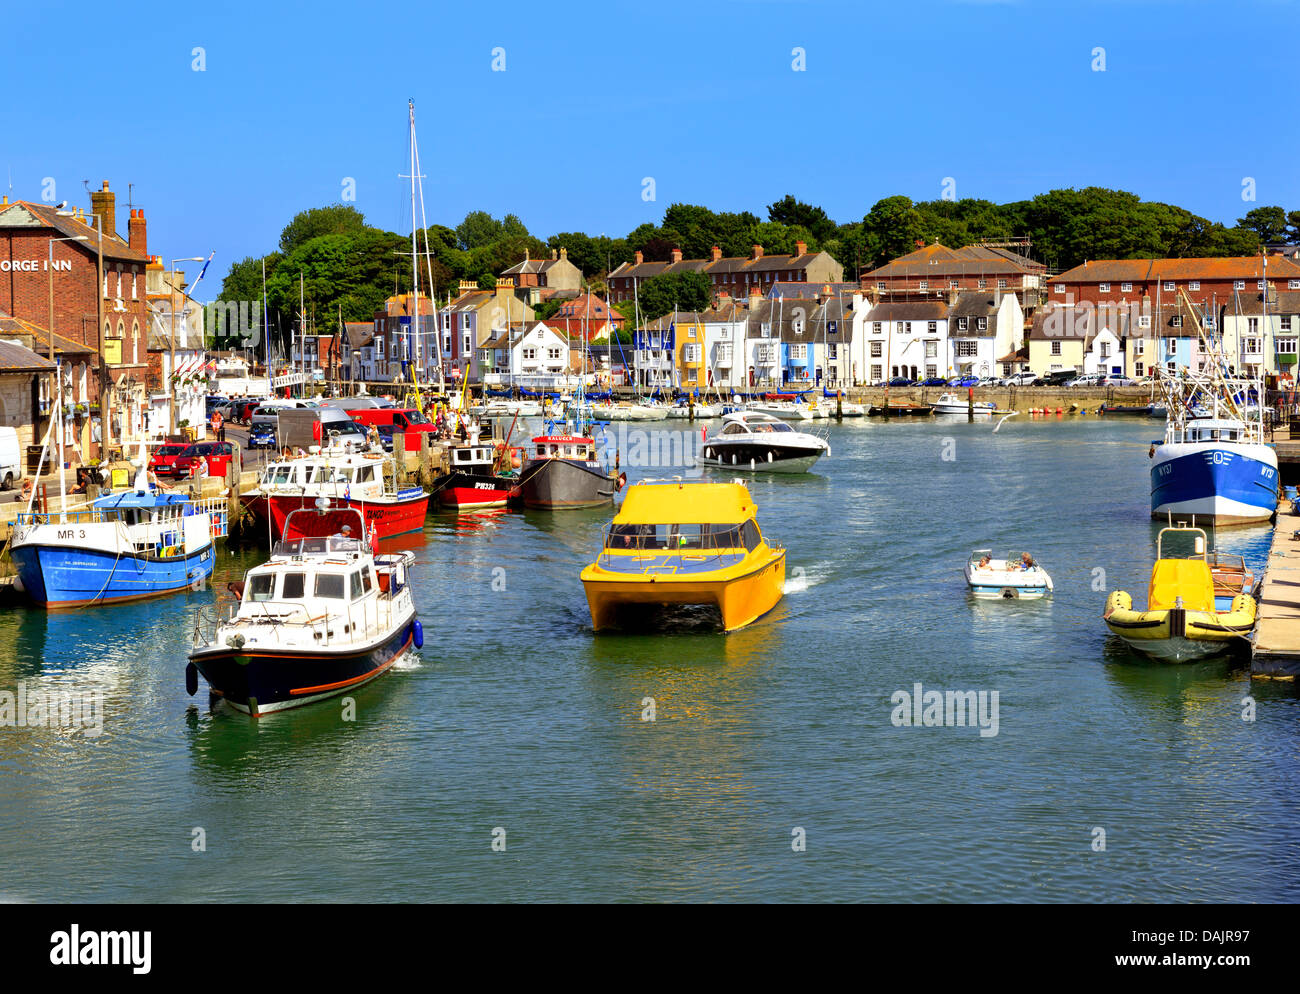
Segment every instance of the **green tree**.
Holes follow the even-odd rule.
[[[652,320],[674,310],[695,311],[707,309],[711,300],[712,286],[708,276],[700,272],[687,271],[679,273],[670,273],[652,277],[640,285],[638,296],[642,321]]]
[[[787,194],[784,198],[768,206],[768,216],[770,221],[788,226],[798,226],[810,232],[820,243],[835,237],[838,226],[826,213],[823,208],[811,205],[798,200],[791,194]]]
[[[349,205],[337,204],[300,211],[282,230],[278,247],[282,254],[287,255],[313,238],[325,235],[358,233],[366,228],[364,217],[356,208]]]
[[[1237,225],[1255,232],[1260,242],[1265,244],[1282,242],[1287,239],[1288,215],[1281,206],[1266,206],[1252,209],[1245,216],[1237,221]]]
[[[873,268],[914,250],[917,240],[923,239],[923,217],[909,198],[900,194],[879,200],[863,219],[864,243],[868,265]]]

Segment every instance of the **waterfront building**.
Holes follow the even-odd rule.
[[[640,250],[636,251],[634,261],[621,263],[608,277],[610,303],[619,303],[635,299],[637,285],[654,276],[685,272],[700,272],[709,277],[714,292],[724,291],[734,298],[746,298],[753,289],[766,294],[777,282],[839,283],[843,278],[843,267],[827,252],[809,253],[806,243],[799,241],[793,254],[766,255],[762,245],[754,244],[749,257],[723,257],[720,247],[714,246],[709,259],[684,259],[680,249],[672,249],[669,261],[647,261]]]
[[[145,435],[154,438],[167,437],[189,427],[199,440],[207,437],[207,416],[205,399],[211,374],[205,343],[204,308],[184,291],[187,285],[183,271],[167,272],[160,257],[152,255],[146,269],[146,291],[149,313],[146,386],[149,402],[146,413]],[[170,421],[174,397],[176,424]]]
[[[49,390],[55,366],[49,359],[30,348],[8,339],[15,320],[11,316],[0,314],[0,425],[14,428],[17,435],[20,453],[25,453],[27,446],[41,444],[42,438],[37,434],[36,426],[41,417],[48,416]]]
[[[538,320],[513,323],[483,345],[479,350],[476,367],[481,373],[481,381],[485,386],[498,387],[517,385],[533,388],[562,380],[570,372],[571,356],[580,357],[580,350],[574,346],[582,340],[574,339]]]
[[[1228,362],[1240,373],[1253,376],[1258,372],[1278,375],[1287,379],[1295,379],[1297,360],[1297,340],[1300,336],[1300,291],[1270,291],[1266,301],[1263,293],[1240,294],[1221,310],[1223,349]]]
[[[865,372],[865,382],[873,384],[898,376],[906,376],[915,380],[949,375],[951,349],[948,342],[950,305],[945,299],[901,299],[890,297],[870,304],[863,313],[861,334],[856,334],[851,347],[857,368]]]
[[[563,303],[553,315],[545,319],[546,324],[568,337],[584,336],[589,341],[606,338],[614,332],[623,328],[627,319],[599,295],[588,292]]]
[[[947,314],[948,348],[947,369],[954,375],[972,375],[983,377],[998,375],[999,359],[1020,348],[1023,336],[1024,314],[1017,294],[996,290],[953,293]]]
[[[1016,296],[1023,310],[1031,311],[1038,303],[1047,268],[1015,250],[1029,247],[1025,239],[999,243],[985,243],[950,249],[937,242],[927,245],[918,238],[916,250],[861,275],[861,288],[898,298],[946,297],[953,291],[997,291]]]
[[[526,248],[524,260],[500,272],[499,278],[509,280],[515,289],[516,296],[531,305],[556,297],[575,297],[581,292],[583,275],[581,270],[568,259],[567,248],[561,247],[557,250],[552,249],[550,259],[532,259]]]
[[[461,280],[457,297],[437,311],[437,333],[440,337],[443,374],[451,379],[467,374],[472,382],[479,380],[479,355],[488,342],[498,337],[501,332],[517,322],[532,323],[536,316],[530,305],[516,298],[512,281],[503,277],[492,290],[481,290],[474,281]],[[432,346],[428,343],[425,369],[433,369]]]
[[[1143,301],[1170,300],[1185,292],[1196,305],[1216,311],[1230,304],[1236,296],[1263,292],[1266,286],[1273,291],[1300,290],[1300,265],[1287,255],[1241,257],[1104,260],[1091,260],[1051,278],[1049,296],[1052,301],[1142,307]]]
[[[85,367],[71,370],[73,380],[87,379],[87,400],[73,414],[68,433],[77,459],[99,459],[103,427],[98,405],[104,403],[112,445],[136,443],[144,434],[148,376],[147,337],[150,322],[146,292],[147,228],[143,209],[132,208],[125,240],[116,231],[115,195],[106,181],[90,195],[91,212],[38,202],[0,200],[0,309],[14,318],[47,330],[51,323],[50,287],[53,283],[53,331],[65,342],[76,345]]]

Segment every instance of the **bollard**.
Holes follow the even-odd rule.
[[[968,421],[973,422],[974,414],[973,387],[968,387]]]
[[[842,390],[837,389],[836,396],[836,421],[842,421],[843,416],[842,409]]]

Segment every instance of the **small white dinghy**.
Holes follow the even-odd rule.
[[[1012,553],[1001,559],[993,559],[991,549],[973,550],[965,567],[965,576],[972,595],[979,598],[996,599],[1040,599],[1052,593],[1053,585],[1048,573],[1026,552],[1017,558]]]

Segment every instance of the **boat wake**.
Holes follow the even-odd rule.
[[[824,570],[826,564],[819,564],[815,572],[811,573],[803,567],[793,566],[789,568],[783,590],[786,595],[805,592],[823,582],[826,578]]]
[[[422,668],[422,661],[418,651],[413,649],[406,653],[393,664],[392,669],[398,672],[405,672],[418,670]]]

